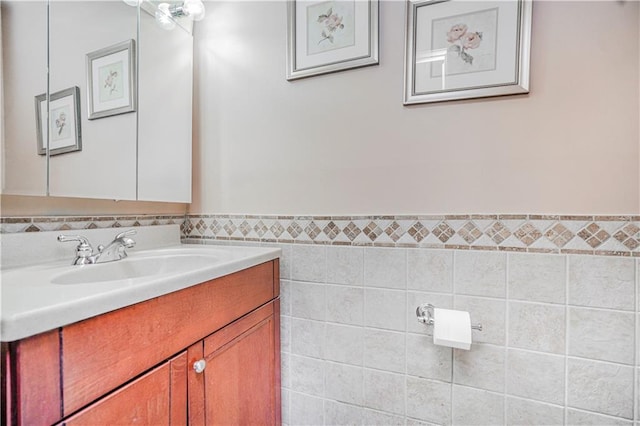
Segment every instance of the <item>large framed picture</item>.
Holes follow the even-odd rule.
[[[134,40],[130,40],[86,54],[87,68],[88,119],[94,119],[136,111],[136,67],[135,44]]]
[[[47,112],[47,97],[45,93],[35,97],[37,138],[37,153],[45,156],[48,147],[50,157],[51,156],[76,151],[81,151],[82,147],[79,87],[74,87],[51,94]],[[47,115],[49,119],[49,126],[47,126]]]
[[[532,0],[464,1],[448,0],[408,0],[406,11],[405,71],[404,80],[404,105],[525,93],[529,93],[529,70]]]
[[[378,64],[378,0],[332,0],[328,1],[306,0],[288,0],[288,26],[287,79],[291,80],[349,69]]]

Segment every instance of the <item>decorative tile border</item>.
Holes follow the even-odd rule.
[[[11,233],[53,231],[78,230],[86,229],[107,228],[133,227],[177,224],[184,225],[185,215],[131,215],[129,216],[52,216],[30,217],[4,217],[0,218],[0,233],[4,234]]]
[[[580,254],[640,257],[640,216],[572,216],[550,215],[453,215],[431,216],[263,216],[241,215],[187,215],[183,228],[183,236],[191,240],[206,239],[219,240],[389,247],[411,247],[511,251],[522,252]]]
[[[129,227],[180,224],[183,238],[194,240],[213,240],[392,247],[410,247],[510,251],[540,253],[558,253],[640,257],[640,216],[486,215],[386,216],[276,216],[232,215],[131,215],[127,216],[68,216],[8,217],[0,218],[0,233],[11,233]]]

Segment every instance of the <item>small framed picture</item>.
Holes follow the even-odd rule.
[[[48,138],[48,148],[50,156],[76,151],[81,151],[82,147],[79,87],[74,87],[51,94],[48,111],[50,125],[47,127],[47,97],[45,93],[35,97],[37,133],[37,153],[44,156],[47,151],[47,136]]]
[[[307,0],[288,0],[288,22],[287,79],[291,80],[349,69],[378,64],[378,0],[331,0],[327,1]]]
[[[451,0],[407,0],[405,54],[404,105],[525,93],[529,93],[529,69],[531,34],[532,0],[465,1]]]
[[[136,68],[135,43],[133,39],[108,47],[87,54],[87,72],[88,116],[89,120],[136,111],[136,104]]]

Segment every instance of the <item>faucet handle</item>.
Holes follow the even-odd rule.
[[[120,233],[116,235],[114,239],[120,239],[125,237],[137,234],[137,232],[135,229],[131,229]]]
[[[78,241],[79,243],[76,249],[76,258],[73,264],[83,264],[88,263],[90,257],[93,253],[93,249],[89,242],[87,238],[79,235],[75,236],[70,236],[60,235],[56,238],[60,242],[67,242]]]
[[[67,242],[76,241],[80,242],[80,245],[88,245],[90,246],[88,239],[85,237],[77,235],[78,236],[73,236],[59,235],[56,239],[60,242]]]

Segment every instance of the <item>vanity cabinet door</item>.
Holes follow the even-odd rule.
[[[67,426],[94,425],[135,424],[150,425],[187,425],[187,354],[184,352],[109,395],[84,409],[61,423]]]
[[[200,411],[190,404],[190,423],[214,425],[245,424],[275,425],[280,424],[280,370],[279,299],[276,299],[215,333],[204,340],[202,348],[206,365],[202,373],[197,373],[190,355],[189,399],[194,398],[191,403],[195,405],[204,404]],[[195,383],[193,395],[191,391]]]

